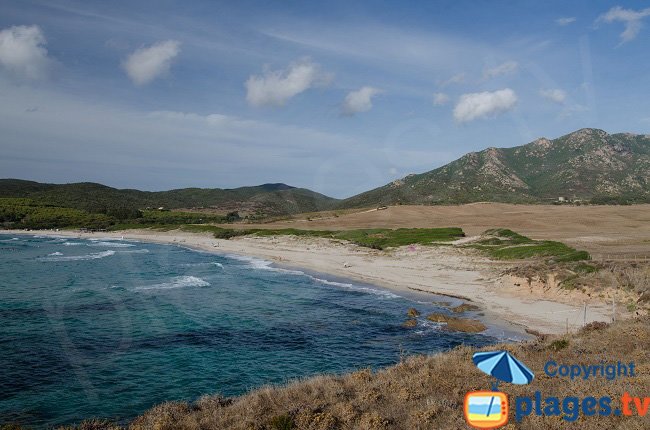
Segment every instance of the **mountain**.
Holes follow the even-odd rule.
[[[446,165],[426,173],[409,175],[386,185],[343,200],[337,207],[348,208],[398,204],[451,204],[484,201],[522,203],[550,202],[561,197],[604,203],[625,203],[650,202],[650,135],[640,135],[627,133],[609,134],[602,130],[585,128],[553,140],[541,138],[522,146],[507,148],[488,148],[479,152],[472,152]]]
[[[131,189],[118,189],[95,183],[50,184],[14,179],[0,179],[0,197],[28,198],[40,204],[79,209],[91,212],[103,212],[105,208],[118,206],[142,209],[147,207],[175,209],[188,208],[212,209],[218,211],[239,211],[269,215],[281,215],[330,209],[338,200],[326,196],[304,188],[297,188],[280,183],[229,189],[212,189],[190,188],[156,192],[150,192]]]

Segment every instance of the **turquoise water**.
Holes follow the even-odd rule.
[[[402,353],[431,353],[463,344],[482,345],[496,341],[492,337],[440,331],[438,326],[420,317],[416,329],[402,329],[408,307],[415,306],[423,313],[442,311],[424,297],[402,297],[379,288],[294,270],[273,267],[267,262],[250,258],[219,256],[174,246],[102,239],[92,240],[0,235],[0,422],[13,422],[38,427],[73,423],[92,416],[124,421],[165,400],[193,400],[204,394],[237,395],[264,384],[284,382],[292,378],[327,372],[345,372],[356,368],[387,366],[398,361]]]

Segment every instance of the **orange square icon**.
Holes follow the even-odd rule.
[[[468,392],[465,397],[464,404],[464,413],[467,423],[471,426],[478,429],[494,429],[505,425],[508,421],[509,410],[507,397],[504,393],[495,391],[476,391],[474,392]]]

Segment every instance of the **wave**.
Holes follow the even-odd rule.
[[[390,299],[399,298],[400,296],[391,292],[370,287],[358,285],[351,283],[346,283],[326,280],[306,273],[302,271],[281,268],[271,266],[274,262],[253,257],[233,254],[228,254],[227,257],[247,263],[255,269],[264,270],[288,274],[305,276],[314,281],[327,285],[344,288],[355,291],[376,295],[380,297]]]
[[[60,256],[64,254],[60,252],[55,252],[47,255],[50,256]]]
[[[347,283],[326,280],[310,275],[306,275],[311,279],[322,284],[334,286],[344,288],[355,291],[360,292],[371,294],[379,296],[383,298],[390,299],[400,298],[400,296],[391,292],[375,288]]]
[[[68,246],[76,246],[83,245],[83,243],[79,242],[64,242],[63,245]]]
[[[115,251],[108,250],[101,252],[88,254],[84,255],[70,256],[50,256],[38,259],[41,261],[81,261],[88,260],[99,259],[110,256],[115,254]]]
[[[134,250],[123,250],[117,251],[121,254],[143,254],[151,252],[147,249],[136,249]]]
[[[89,243],[88,246],[103,247],[113,247],[118,248],[129,247],[133,247],[137,245],[132,244],[119,242],[105,241],[92,241],[92,243]]]
[[[223,264],[216,262],[201,262],[199,263],[186,263],[181,265],[184,267],[193,267],[212,266],[216,266],[222,269],[224,268]]]
[[[424,319],[418,318],[418,322],[417,325],[418,329],[414,331],[415,334],[420,335],[424,335],[433,332],[437,332],[441,330],[443,324]]]
[[[169,282],[138,287],[135,288],[136,291],[147,290],[160,290],[189,287],[201,287],[210,286],[210,283],[200,278],[192,276],[179,276],[171,279],[171,281]]]
[[[286,269],[272,266],[273,262],[254,257],[238,255],[234,254],[228,254],[227,257],[233,259],[244,262],[248,263],[252,268],[260,270],[264,270],[281,273],[296,275],[305,275],[305,272],[297,270]]]
[[[4,239],[0,240],[0,242],[8,242],[19,241],[20,239],[21,238],[13,237],[15,238],[8,239]]]

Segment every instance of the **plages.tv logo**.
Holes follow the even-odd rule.
[[[506,351],[491,351],[489,352],[478,352],[473,355],[473,362],[480,370],[496,379],[491,391],[476,391],[467,393],[464,402],[464,413],[467,423],[471,426],[478,429],[493,429],[503,426],[508,422],[509,408],[508,397],[497,389],[499,381],[517,384],[528,384],[535,378],[532,371],[516,358]]]

